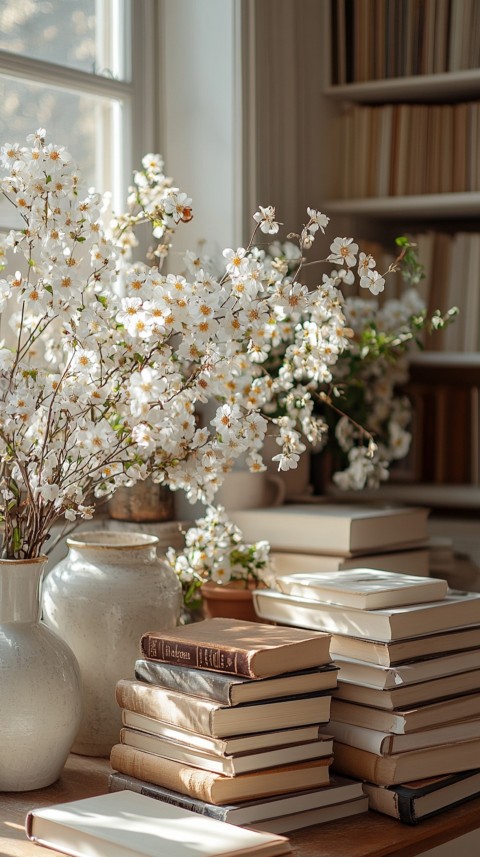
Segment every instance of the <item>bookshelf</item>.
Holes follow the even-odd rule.
[[[472,0],[429,0],[422,5],[414,0],[357,0],[331,0],[323,5],[326,54],[319,108],[331,132],[331,178],[326,184],[325,212],[343,218],[345,233],[391,245],[397,234],[421,235],[424,248],[431,240],[434,255],[442,245],[442,265],[426,265],[427,280],[422,287],[430,310],[458,305],[461,313],[453,326],[426,347],[437,349],[413,359],[410,389],[416,413],[416,444],[406,481],[436,486],[453,484],[458,492],[466,485],[465,496],[476,497],[479,480],[480,296],[480,7]],[[463,131],[459,131],[457,119],[463,115]],[[399,467],[399,480],[405,485],[405,476]]]

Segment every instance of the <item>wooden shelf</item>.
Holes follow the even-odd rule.
[[[375,80],[341,85],[330,85],[325,88],[324,94],[330,98],[345,101],[369,103],[396,102],[406,100],[419,103],[436,101],[441,102],[461,100],[466,101],[480,96],[480,69],[470,69],[462,71]]]
[[[427,217],[435,219],[451,219],[463,217],[477,217],[480,213],[480,192],[463,193],[424,194],[420,195],[343,199],[335,199],[327,201],[324,205],[325,212],[329,213],[378,217],[397,218],[401,216],[408,216],[409,221]]]
[[[415,857],[441,844],[450,842],[462,852],[461,842],[454,842],[464,835],[479,835],[480,815],[480,797],[412,827],[405,825],[389,817],[373,812],[293,832],[290,837],[293,849],[293,857],[309,857],[320,854],[324,857],[394,857]],[[71,755],[60,779],[51,787],[31,792],[15,793],[3,793],[0,797],[0,852],[3,857],[58,857],[58,852],[47,848],[41,848],[27,840],[24,830],[25,815],[30,809],[105,793],[108,789],[108,775],[111,769],[107,760]]]

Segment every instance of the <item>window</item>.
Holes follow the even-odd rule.
[[[47,141],[65,144],[79,166],[85,179],[100,191],[112,190],[112,208],[117,211],[123,210],[132,173],[142,153],[155,144],[147,135],[151,125],[147,115],[142,122],[142,110],[148,113],[149,98],[144,86],[154,91],[154,83],[141,68],[148,62],[148,39],[144,38],[145,33],[154,33],[155,0],[7,0],[0,1],[0,142],[24,142],[27,135],[42,127],[47,130]],[[0,227],[10,227],[11,214],[5,204],[0,207]]]

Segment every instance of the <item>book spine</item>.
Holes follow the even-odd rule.
[[[251,667],[249,652],[237,649],[228,649],[212,645],[181,642],[156,635],[148,632],[141,637],[141,649],[145,657],[163,662],[191,667],[198,669],[206,669],[248,677],[255,678],[255,674]]]
[[[115,693],[117,702],[120,708],[136,712],[145,716],[159,720],[178,727],[203,734],[212,737],[216,737],[212,731],[214,726],[212,708],[215,704],[202,699],[195,699],[158,688],[152,685],[138,683],[122,679],[117,683]]]
[[[418,823],[415,812],[415,797],[404,795],[400,789],[397,793],[397,807],[398,817],[401,822],[413,825]]]
[[[184,667],[146,659],[138,659],[135,664],[135,677],[140,680],[157,686],[183,693],[196,695],[219,703],[223,705],[231,705],[231,687],[241,681],[234,677],[204,670],[194,670],[188,667]]]
[[[392,785],[395,781],[395,760],[391,757],[381,756],[335,741],[334,748],[334,772],[345,776],[363,780],[380,785]]]
[[[148,753],[143,752],[123,744],[115,744],[112,749],[110,757],[110,763],[113,769],[141,780],[149,782],[208,803],[213,803],[212,785],[218,780],[219,775],[208,772],[201,769],[195,769],[181,763]]]
[[[227,822],[229,813],[229,807],[216,806],[161,787],[150,783],[143,782],[133,777],[123,774],[117,772],[110,775],[108,787],[110,792],[125,790],[130,790],[181,808],[222,821]]]

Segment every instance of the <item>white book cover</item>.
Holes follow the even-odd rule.
[[[254,607],[260,618],[286,625],[321,630],[334,634],[347,635],[385,642],[413,638],[472,625],[480,625],[480,593],[451,590],[443,600],[374,610],[361,610],[357,608],[349,608],[336,604],[319,603],[301,596],[282,593],[276,590],[253,590]]]
[[[429,512],[423,507],[371,504],[321,503],[315,504],[295,503],[282,506],[249,510],[235,510],[230,513],[231,520],[242,530],[245,541],[252,543],[261,540],[268,540],[273,550],[342,555],[347,555],[371,552],[383,552],[401,547],[415,546],[428,538],[427,520]]]
[[[416,576],[368,568],[353,568],[348,570],[329,573],[309,573],[280,576],[276,578],[276,585],[281,592],[309,598],[317,602],[326,602],[359,609],[378,609],[428,601],[442,600],[447,595],[448,585],[445,580],[428,577],[424,578]]]
[[[435,679],[473,670],[480,669],[480,647],[469,650],[452,653],[437,657],[428,657],[409,663],[400,664],[390,667],[364,662],[353,658],[335,657],[335,662],[340,669],[338,679],[381,689],[390,689],[403,685],[408,685],[431,681]]]
[[[89,857],[168,857],[238,857],[260,855],[272,857],[290,852],[290,845],[284,837],[245,829],[130,791],[126,790],[33,810],[27,815],[26,830],[28,839],[71,855],[85,854]]]

